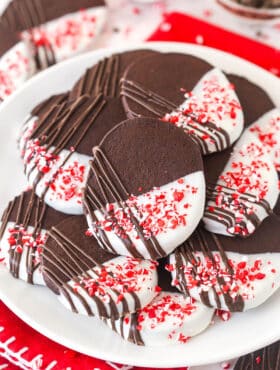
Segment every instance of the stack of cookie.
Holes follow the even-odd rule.
[[[92,49],[95,41],[105,22],[106,16],[105,0],[34,0],[12,0],[8,5],[0,17],[0,102],[8,96],[37,72],[56,63],[81,53]]]
[[[29,283],[45,285],[54,292],[65,307],[76,313],[98,317],[124,338],[139,345],[163,345],[171,343],[184,343],[208,327],[216,310],[240,312],[259,306],[280,287],[280,241],[277,230],[280,225],[280,209],[277,203],[280,139],[280,112],[261,88],[241,77],[227,74],[197,57],[176,53],[163,54],[152,50],[134,50],[105,58],[87,70],[70,91],[51,97],[37,106],[24,120],[19,141],[19,149],[29,188],[10,202],[2,217],[0,256],[13,276]]]

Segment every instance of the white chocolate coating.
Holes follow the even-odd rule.
[[[280,286],[280,253],[263,253],[248,255],[241,254],[233,252],[226,252],[228,259],[232,262],[234,273],[233,280],[230,275],[219,253],[220,252],[212,252],[218,264],[214,266],[208,262],[202,252],[195,252],[195,257],[201,260],[201,266],[199,266],[195,273],[191,266],[183,257],[185,276],[190,295],[195,299],[201,301],[201,292],[207,292],[212,307],[224,310],[231,310],[225,301],[223,292],[228,292],[231,298],[235,299],[239,294],[244,302],[244,311],[257,307],[266,301]],[[179,290],[181,286],[176,283],[176,263],[174,253],[170,257],[170,264],[175,267],[172,271],[173,282]],[[223,289],[217,280],[218,276],[225,280],[225,288]],[[213,288],[218,292],[221,307],[218,307]],[[193,279],[197,281],[197,284],[193,284]]]
[[[232,154],[228,162],[220,176],[214,189],[212,189],[213,195],[208,201],[206,207],[203,219],[206,229],[214,233],[232,236],[236,234],[246,236],[254,232],[256,225],[253,219],[257,218],[259,223],[265,219],[269,213],[267,209],[269,206],[272,210],[275,205],[278,197],[278,176],[272,161],[270,157],[267,153],[263,145],[253,133],[247,129],[235,146]],[[230,222],[227,221],[229,216]]]
[[[126,201],[126,206],[132,210],[135,217],[142,226],[144,238],[149,239],[152,235],[157,241],[167,255],[189,237],[196,227],[202,217],[205,199],[205,181],[202,171],[197,171],[182,178],[138,196],[132,197],[132,201]],[[96,234],[97,228],[101,228],[105,234],[113,248],[113,252],[117,254],[130,256],[131,255],[125,244],[124,240],[118,235],[118,231],[112,227],[112,220],[104,218],[104,214],[97,210],[93,212],[98,220],[98,224],[92,220],[90,214],[86,215],[91,233]],[[114,207],[114,215],[123,228],[135,247],[142,257],[147,259],[151,258],[149,250],[139,236],[139,232],[135,228],[131,222],[131,218],[127,215],[127,210],[114,205],[107,205],[106,208]],[[141,216],[135,209],[141,210]]]
[[[37,245],[35,242],[33,247],[31,247],[29,242],[21,243],[22,250],[19,254],[20,259],[18,273],[18,278],[28,283],[27,257],[28,251],[32,248],[32,254],[34,257],[34,261],[36,264],[40,264],[40,253],[38,253]],[[1,260],[10,271],[11,265],[10,266],[11,258],[9,252],[11,248],[16,248],[16,246],[11,246],[9,242],[9,238],[11,237],[11,231],[15,225],[13,222],[8,222],[2,237],[0,241],[0,262]],[[32,275],[32,283],[38,285],[45,285],[42,275],[41,268],[40,266],[36,268]],[[34,227],[29,226],[26,230],[26,234],[30,236],[34,240],[32,236],[34,231]],[[41,239],[44,240],[47,231],[43,229],[40,231]],[[43,244],[39,247],[43,248]]]
[[[155,263],[147,260],[137,260],[120,256],[102,264],[102,268],[111,275],[106,277],[105,281],[100,279],[101,271],[99,267],[95,267],[84,274],[69,281],[60,288],[59,300],[71,311],[71,305],[68,298],[63,294],[63,289],[66,289],[76,311],[80,314],[87,314],[86,306],[90,307],[91,312],[97,316],[104,317],[99,307],[100,303],[105,313],[105,317],[111,317],[111,306],[113,301],[119,316],[125,315],[123,303],[126,301],[128,312],[134,312],[136,303],[133,294],[137,296],[141,307],[145,306],[156,296],[157,274]],[[114,280],[113,284],[110,283]]]
[[[238,98],[233,87],[226,77],[223,72],[216,68],[211,70],[202,77],[189,95],[187,92],[185,102],[175,111],[165,116],[165,119],[172,122],[177,126],[183,128],[189,133],[198,139],[198,142],[201,146],[204,154],[208,154],[225,149],[237,140],[241,133],[244,125],[244,118],[242,109]],[[215,131],[209,124],[214,125]]]
[[[214,313],[214,309],[209,308],[194,300],[179,293],[160,292],[148,306],[143,309],[138,311],[138,316],[137,321],[138,331],[145,346],[162,346],[174,344],[184,344],[192,337],[199,334],[208,327],[212,319]],[[126,315],[125,317],[114,322],[107,320],[105,322],[126,340],[131,340],[130,334],[132,323],[132,319],[131,315]]]

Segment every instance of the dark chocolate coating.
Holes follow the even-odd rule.
[[[65,103],[65,99],[61,104],[54,106],[51,100],[56,101],[60,96],[51,98],[39,106],[31,113],[37,115],[40,110],[40,118],[34,134],[31,135],[31,138],[40,138],[43,132],[46,133],[46,128],[49,127],[51,128],[53,123],[56,122],[56,126],[61,124],[62,128],[59,135],[53,140],[54,132],[50,130],[47,131],[47,136],[44,140],[47,145],[51,141],[53,145],[60,149],[69,149],[73,147],[80,153],[92,156],[92,147],[98,145],[106,133],[125,118],[125,114],[120,102],[120,98],[110,98],[104,99],[100,97],[99,102],[95,105],[93,97],[85,96],[79,97],[81,103],[77,104],[78,100]],[[78,121],[84,114],[83,122],[71,137],[67,133],[72,128],[77,128]],[[81,140],[78,140],[86,126],[88,126],[87,132],[83,135]],[[64,123],[64,115],[68,115]],[[61,147],[61,140],[65,143]],[[58,119],[57,112],[61,113]],[[87,115],[85,112],[89,110]]]
[[[73,216],[56,225],[55,229],[65,236],[69,241],[77,246],[77,250],[75,250],[75,254],[71,255],[71,251],[74,252],[74,248],[69,249],[70,253],[68,255],[65,251],[56,241],[52,230],[48,236],[42,258],[43,276],[48,287],[58,295],[60,286],[76,275],[74,274],[70,277],[67,273],[67,267],[71,266],[73,270],[77,272],[76,276],[82,271],[87,271],[89,268],[88,263],[92,269],[97,264],[93,262],[94,259],[99,265],[117,256],[105,251],[99,247],[97,241],[92,237],[86,236],[85,233],[88,228],[88,226],[84,216]],[[77,264],[79,265],[79,269],[77,269]],[[72,247],[70,243],[68,247]],[[90,258],[93,260],[89,262]]]
[[[225,252],[233,252],[246,255],[261,253],[280,253],[280,234],[278,231],[280,228],[280,217],[274,214],[272,214],[264,220],[254,233],[247,238],[236,237],[232,237],[216,234],[216,237]],[[207,242],[208,247],[212,251],[217,251],[217,246],[214,241],[211,233],[200,226],[200,231]],[[189,240],[193,244],[196,251],[201,251],[201,245],[198,240],[195,232]]]
[[[17,196],[11,201],[6,209],[3,214],[1,220],[2,223],[1,228],[5,228],[7,222],[13,222],[19,225],[24,224],[25,220],[28,219],[27,226],[34,226],[38,223],[38,219],[41,215],[39,211],[44,204],[45,211],[41,220],[41,229],[49,230],[53,225],[55,225],[63,220],[68,217],[68,216],[46,205],[40,198],[36,196],[32,190],[29,190]],[[4,220],[8,214],[6,221]]]
[[[138,195],[149,191],[156,187],[164,185],[194,172],[203,170],[202,161],[199,147],[192,141],[191,137],[187,135],[181,130],[165,122],[150,118],[137,118],[124,121],[117,126],[106,135],[99,146],[118,175],[121,181],[129,194]],[[101,195],[96,179],[91,171],[87,185],[95,190],[96,194]],[[109,196],[109,202],[115,202],[114,198]],[[92,160],[94,165],[95,159]]]
[[[280,341],[277,342],[247,355],[240,357],[235,365],[234,370],[280,370]]]
[[[69,93],[67,92],[59,94],[55,95],[54,95],[46,99],[40,103],[31,111],[31,115],[34,116],[38,116],[39,118],[43,116],[55,106],[60,105],[64,103],[68,100]]]
[[[123,86],[126,81],[131,81],[163,97],[168,101],[178,106],[185,101],[184,94],[181,90],[182,88],[190,92],[200,78],[212,68],[210,64],[201,59],[190,55],[175,53],[167,53],[169,54],[152,55],[138,61],[129,66],[125,72],[123,79]],[[137,116],[157,117],[151,111],[128,98],[123,93],[123,102],[126,113],[129,118]],[[165,113],[169,113],[167,108]]]
[[[84,9],[99,6],[105,6],[104,0],[53,0],[12,0],[9,4],[0,18],[0,22],[12,30],[18,32],[38,26],[47,22],[58,18],[64,15]]]
[[[83,95],[90,95],[94,97],[96,94],[101,93],[106,97],[119,97],[119,88],[120,80],[125,70],[131,63],[139,60],[149,55],[158,54],[157,52],[150,50],[146,50],[135,50],[112,55],[111,57],[104,59],[92,67],[87,69],[83,76],[76,82],[70,94],[69,100],[75,99]],[[116,85],[114,89],[113,83]]]
[[[11,31],[5,27],[0,23],[0,57],[2,56],[10,49],[19,41],[19,39],[16,33]]]

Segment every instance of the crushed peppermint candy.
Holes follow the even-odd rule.
[[[29,231],[21,225],[16,225],[8,229],[8,236],[7,241],[9,245],[10,249],[15,250],[15,252],[21,254],[25,248],[33,249],[33,262],[35,265],[39,263],[41,259],[41,255],[46,241],[46,234],[41,232],[35,235]]]
[[[257,259],[251,262],[245,260],[241,261],[235,261],[232,259],[228,259],[228,263],[232,271],[230,271],[225,265],[219,253],[213,253],[214,260],[208,257],[201,258],[201,254],[196,252],[191,263],[184,264],[179,272],[184,274],[184,279],[186,282],[186,288],[189,290],[194,289],[198,289],[199,293],[208,291],[213,288],[219,296],[227,294],[234,300],[241,296],[245,300],[254,298],[254,282],[262,280],[266,278],[265,268],[271,265],[271,260],[265,263],[261,259]],[[175,287],[181,284],[179,280],[174,278],[172,283]],[[167,267],[168,271],[175,269],[173,264]],[[270,268],[271,273],[273,273]],[[223,313],[218,313],[223,315]]]
[[[265,125],[256,123],[252,125],[249,129],[252,133],[256,134],[258,138],[262,144],[264,149],[268,154],[272,155],[275,167],[277,171],[280,171],[280,112],[274,113],[268,120]]]
[[[32,68],[31,63],[21,50],[14,49],[13,54],[10,50],[9,55],[3,57],[1,61],[0,68],[0,100],[3,100],[10,95],[15,91],[20,81],[25,81],[31,72]]]
[[[213,73],[208,78],[203,80],[202,86],[201,97],[193,91],[185,93],[184,96],[187,100],[179,109],[171,113],[165,115],[164,120],[174,124],[175,126],[184,128],[187,133],[199,136],[202,140],[212,144],[216,143],[213,134],[213,129],[209,130],[208,129],[207,125],[214,124],[218,129],[223,126],[223,123],[226,118],[230,119],[232,127],[235,127],[237,124],[236,120],[238,111],[241,111],[241,107],[239,101],[230,94],[235,87],[230,83],[226,86],[219,81],[219,77]]]
[[[232,161],[219,178],[218,183],[212,192],[211,198],[213,201],[208,204],[207,211],[211,213],[215,213],[217,208],[219,210],[230,211],[234,220],[233,225],[226,230],[231,234],[237,234],[247,236],[250,232],[247,220],[256,212],[257,205],[266,198],[269,188],[269,180],[262,174],[270,172],[270,167],[263,156],[265,153],[263,149],[258,143],[251,142],[239,149],[238,154],[242,157],[246,158],[246,164],[241,160]],[[224,216],[218,215],[222,218]]]
[[[113,290],[116,295],[117,292],[117,304],[122,302],[126,294],[135,293],[139,292],[142,288],[144,283],[151,280],[153,277],[154,272],[156,268],[156,262],[151,261],[149,267],[144,267],[141,260],[128,257],[125,257],[125,261],[121,263],[117,263],[113,260],[101,266],[97,266],[92,270],[90,270],[86,276],[79,277],[79,282],[75,282],[73,289],[79,291],[79,289],[86,289],[89,295],[97,297],[106,303],[109,303]]]
[[[178,179],[175,187],[166,191],[156,188],[139,196],[132,195],[125,201],[121,205],[113,203],[106,205],[106,215],[103,220],[96,221],[94,225],[97,230],[100,229],[107,232],[111,231],[125,240],[128,236],[132,236],[136,239],[141,238],[132,218],[136,219],[143,232],[144,239],[148,239],[159,234],[178,227],[187,225],[189,212],[191,207],[191,198],[197,194],[198,188],[190,185],[183,179]]]
[[[22,38],[26,39],[34,45],[36,49],[42,47],[46,49],[53,50],[62,54],[62,59],[69,57],[80,49],[83,44],[87,44],[96,37],[97,29],[97,16],[93,14],[85,9],[83,9],[76,13],[62,17],[61,19],[45,24],[22,33]]]
[[[86,169],[85,165],[81,164],[77,161],[75,161],[68,165],[69,166],[63,165],[65,166],[59,168],[53,180],[49,185],[49,187],[55,194],[56,199],[60,199],[66,201],[76,198],[78,204],[81,204],[82,192],[82,188],[85,183],[86,179]]]
[[[190,337],[186,336],[182,331],[182,327],[189,316],[190,316],[196,311],[197,307],[194,300],[189,297],[185,297],[181,294],[175,294],[162,293],[155,298],[152,302],[140,310],[138,311],[137,320],[137,329],[140,331],[147,327],[153,330],[158,328],[158,326],[167,322],[171,323],[172,328],[168,334],[167,332],[168,339],[176,340],[181,343],[186,343]],[[130,321],[128,317],[125,324],[129,324]]]
[[[39,139],[32,139],[27,141],[27,143],[24,155],[24,162],[26,166],[31,165],[33,171],[35,167],[42,177],[54,170],[50,180],[46,181],[45,185],[50,191],[52,198],[65,201],[76,200],[78,204],[81,204],[82,192],[82,188],[85,184],[87,173],[85,165],[80,163],[76,160],[69,163],[66,161],[63,165],[61,156],[53,154],[52,149],[47,149],[47,145],[42,145]]]

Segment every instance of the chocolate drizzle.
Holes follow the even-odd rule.
[[[23,192],[23,193],[10,202],[2,217],[2,222],[0,232],[0,239],[2,240],[7,227],[8,223],[13,223],[13,237],[15,240],[9,251],[10,257],[10,264],[9,268],[11,273],[15,278],[19,278],[20,267],[23,261],[22,260],[24,254],[27,274],[27,282],[32,284],[35,271],[39,268],[40,262],[36,261],[35,257],[37,246],[33,247],[26,247],[26,250],[17,249],[16,247],[25,245],[22,239],[24,236],[21,231],[22,227],[26,232],[31,225],[33,227],[32,236],[34,240],[41,235],[42,229],[48,228],[51,222],[56,222],[66,217],[53,210],[49,209],[42,200],[35,195],[34,191]]]
[[[251,222],[256,229],[260,225],[262,221],[258,217],[255,212],[251,212],[251,207],[257,206],[262,207],[267,214],[268,215],[272,214],[271,208],[268,202],[264,199],[259,200],[255,195],[247,193],[243,193],[238,195],[239,203],[239,207],[243,210],[243,214],[246,215],[246,219]],[[235,212],[228,209],[224,209],[220,207],[213,205],[210,212],[209,207],[205,209],[204,218],[216,221],[226,226],[229,231],[236,223]],[[217,196],[221,194],[226,197],[229,204],[234,203],[235,199],[232,194],[236,194],[235,190],[229,188],[218,183],[217,185],[208,185],[206,193],[207,200],[215,202]],[[247,227],[245,221],[242,221],[237,224],[246,229]],[[222,188],[222,191],[216,190],[216,187]],[[248,236],[243,234],[239,236]],[[249,202],[250,208],[248,205]]]
[[[189,264],[193,267],[191,272],[194,279],[195,279],[197,266],[199,265],[199,261],[195,254],[197,251],[197,246],[199,246],[205,258],[209,258],[215,267],[217,263],[207,240],[203,232],[199,227],[188,240],[181,245],[175,252],[176,278],[178,281],[180,288],[186,295],[190,296],[184,271],[184,266]],[[214,233],[209,233],[215,246],[216,251],[218,251],[229,275],[233,275],[234,272],[230,264],[222,244],[220,242],[218,237]],[[229,293],[223,292],[223,298],[230,311],[243,311],[244,307],[244,303],[243,299],[239,294],[234,300]],[[207,306],[212,307],[210,300],[209,292],[205,291],[201,290],[200,294],[201,302]],[[209,291],[213,291],[216,305],[217,308],[221,308],[222,304],[220,296],[213,286]],[[224,277],[217,276],[217,281],[220,287],[226,283]]]
[[[165,252],[161,247],[156,238],[152,236],[148,239],[144,236],[143,230],[135,216],[134,216],[132,208],[128,206],[125,200],[129,199],[129,194],[121,180],[105,154],[100,147],[95,147],[93,150],[93,160],[91,164],[89,176],[94,176],[98,185],[98,192],[88,184],[87,185],[84,196],[84,205],[86,213],[90,216],[92,224],[93,231],[102,248],[113,253],[117,253],[114,247],[113,243],[111,243],[106,234],[98,225],[98,218],[97,218],[94,210],[98,210],[104,217],[108,216],[114,219],[114,216],[106,209],[106,205],[110,203],[110,199],[113,199],[115,204],[119,207],[126,210],[127,215],[134,226],[141,241],[149,253],[151,259],[154,259],[165,256]],[[136,258],[143,258],[140,252],[139,252],[130,238],[120,226],[120,228],[126,236],[123,237],[115,235],[120,239],[130,255]]]
[[[201,148],[203,154],[209,154],[210,152],[207,144],[202,135],[208,135],[214,143],[217,151],[222,151],[230,145],[230,138],[227,132],[214,124],[215,123],[209,121],[201,123],[195,113],[187,113],[180,110],[176,104],[154,92],[147,89],[142,85],[133,81],[125,79],[122,79],[121,94],[127,101],[130,100],[132,101],[149,112],[154,116],[160,119],[164,119],[165,115],[170,113],[176,111],[186,117],[190,118],[195,124],[195,126],[185,121],[185,127],[182,127],[183,131],[190,130],[193,138]],[[137,117],[140,115],[131,109],[128,114],[132,117]]]
[[[104,96],[113,98],[118,96],[117,91],[119,82],[120,62],[120,55],[114,55],[104,59],[98,63],[92,68],[88,68],[85,73],[83,77],[79,80],[72,91],[70,95],[70,99],[76,98],[84,95],[95,96],[103,92]]]
[[[280,370],[280,342],[278,342],[249,354],[242,357],[238,360],[233,370]]]
[[[102,268],[102,264],[116,257],[115,255],[102,251],[93,238],[85,236],[86,227],[86,223],[83,216],[72,217],[67,221],[50,230],[43,255],[43,272],[47,285],[58,294],[62,294],[67,301],[74,312],[79,312],[77,302],[71,297],[75,296],[76,300],[82,305],[89,316],[95,315],[92,310],[88,301],[94,301],[100,317],[107,318],[114,320],[118,319],[120,314],[115,301],[112,297],[116,297],[120,294],[117,290],[111,289],[112,293],[110,296],[109,308],[110,312],[107,312],[107,308],[101,298],[96,295],[92,295],[88,294],[85,288],[80,282],[81,278],[92,279],[94,276],[99,277],[99,273],[92,268],[97,267]],[[139,309],[141,305],[138,295],[134,292],[129,293],[133,300],[135,310]],[[69,284],[70,280],[77,284],[86,294],[86,298]],[[128,303],[125,298],[122,301],[123,315],[129,312]]]
[[[69,105],[65,102],[51,109],[39,120],[37,125],[33,131],[30,139],[38,139],[40,143],[48,152],[52,146],[56,147],[50,152],[54,156],[58,156],[63,149],[69,148],[69,153],[65,158],[46,186],[46,188],[42,196],[44,198],[49,188],[56,178],[60,170],[74,153],[87,135],[90,129],[106,103],[103,99],[102,95],[99,95],[94,99],[84,96],[78,99]],[[44,175],[45,174],[39,171],[32,185],[36,188],[38,184]],[[35,164],[27,170],[28,162],[25,165],[25,172],[28,178],[36,168]]]

